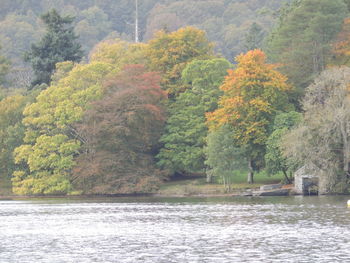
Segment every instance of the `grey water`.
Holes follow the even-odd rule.
[[[0,262],[9,263],[16,262],[55,263],[70,262],[74,263],[107,262],[240,262],[350,262],[350,210],[346,205],[347,197],[288,197],[236,198],[179,198],[175,199],[139,198],[89,199],[85,200],[65,199],[52,200],[46,199],[0,201]]]

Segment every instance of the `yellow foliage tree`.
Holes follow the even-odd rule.
[[[188,63],[196,59],[208,59],[213,58],[213,44],[209,42],[204,31],[191,27],[185,27],[171,33],[168,33],[164,31],[159,31],[156,35],[154,39],[150,40],[148,45],[146,48],[146,54],[148,61],[148,66],[150,70],[160,72],[162,75],[162,79],[161,83],[164,90],[168,91],[169,97],[173,97],[184,91],[185,87],[181,82],[181,73]]]
[[[128,42],[118,39],[103,41],[96,45],[92,51],[90,55],[90,60],[93,62],[102,62],[112,64],[120,69],[125,65],[134,64],[146,64],[146,58],[145,51],[147,47],[147,44],[141,43],[132,43]]]
[[[266,55],[260,50],[252,50],[245,54],[239,55],[236,59],[238,65],[235,70],[229,70],[229,74],[220,88],[225,94],[219,99],[219,107],[216,111],[207,114],[207,124],[211,130],[216,129],[226,124],[230,126],[233,132],[232,143],[245,150],[249,168],[248,183],[253,183],[253,171],[257,164],[262,158],[265,148],[265,144],[270,133],[271,124],[277,112],[289,110],[293,106],[289,105],[287,93],[291,90],[290,86],[286,84],[287,78],[275,70],[275,66],[270,64],[266,64]]]
[[[26,127],[24,144],[15,149],[15,161],[22,166],[19,171],[14,172],[13,181],[13,193],[18,194],[66,194],[73,190],[71,183],[71,171],[75,164],[75,158],[79,153],[80,147],[85,143],[85,138],[77,131],[75,124],[81,120],[92,101],[100,98],[103,93],[103,85],[104,81],[118,72],[126,65],[144,61],[143,46],[117,40],[113,42],[103,42],[98,45],[91,56],[91,62],[87,64],[75,64],[71,62],[63,62],[58,64],[51,86],[44,90],[37,96],[36,101],[25,108],[23,123]]]

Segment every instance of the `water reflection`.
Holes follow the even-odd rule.
[[[0,262],[132,262],[293,262],[350,262],[350,209],[346,209],[346,197],[270,197],[266,198],[173,199],[133,198],[76,200],[72,199],[20,201],[0,201]]]

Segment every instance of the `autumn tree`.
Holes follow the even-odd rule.
[[[222,93],[218,88],[221,84],[231,65],[226,59],[212,59],[210,60],[195,60],[187,65],[182,74],[182,79],[185,84],[189,85],[189,88],[178,96],[175,102],[169,106],[169,117],[166,125],[165,132],[161,139],[161,141],[164,145],[157,157],[159,160],[158,164],[164,169],[168,170],[171,175],[184,175],[194,173],[200,173],[204,174],[205,168],[204,162],[205,158],[204,149],[205,142],[208,131],[205,121],[205,113],[213,111],[217,108],[217,102],[219,97]]]
[[[15,161],[19,165],[19,169],[14,172],[13,183],[13,190],[15,194],[64,194],[72,191],[70,172],[75,163],[74,158],[79,152],[80,147],[82,143],[81,137],[74,128],[74,124],[81,119],[89,102],[99,97],[102,92],[102,82],[106,75],[114,71],[111,64],[97,62],[93,62],[85,65],[77,65],[68,73],[62,74],[62,78],[40,93],[36,98],[36,102],[29,105],[24,109],[24,118],[23,122],[26,128],[24,140],[24,144],[15,149]]]
[[[160,72],[162,76],[161,84],[163,89],[168,92],[170,98],[178,95],[185,90],[185,88],[181,81],[181,73],[188,63],[196,59],[207,59],[213,57],[213,45],[208,40],[204,31],[191,27],[185,27],[171,33],[160,31],[156,34],[154,39],[150,40],[146,51],[146,55],[148,59],[148,68],[152,70]]]
[[[66,61],[74,61],[72,62],[80,61],[83,55],[80,44],[76,41],[78,37],[75,35],[73,27],[69,26],[73,23],[73,18],[69,16],[63,17],[54,9],[42,15],[41,18],[46,27],[47,32],[41,40],[37,44],[33,44],[30,51],[25,54],[25,60],[31,63],[33,69],[36,77],[32,83],[32,88],[36,85],[44,83],[49,85],[52,73],[54,72],[56,63]]]
[[[236,60],[238,64],[236,70],[230,70],[223,84],[220,88],[224,94],[219,100],[219,107],[216,111],[207,114],[207,120],[210,130],[214,130],[224,125],[229,125],[233,132],[232,141],[233,144],[246,152],[248,164],[248,182],[253,183],[253,171],[260,166],[264,154],[266,142],[270,132],[270,127],[277,112],[287,110],[290,106],[287,93],[292,89],[286,83],[286,78],[280,73],[276,71],[274,65],[266,64],[266,55],[260,50],[253,50],[237,57]]]
[[[103,92],[102,84],[105,80],[119,72],[124,67],[123,63],[129,64],[144,58],[142,52],[138,52],[139,47],[142,51],[142,45],[129,45],[124,42],[102,42],[91,55],[89,64],[76,64],[67,61],[57,64],[57,69],[52,79],[51,86],[41,92],[36,99],[35,103],[27,106],[24,111],[24,124],[26,128],[24,144],[15,149],[15,159],[20,168],[14,173],[13,184],[14,193],[19,194],[65,194],[73,191],[71,172],[76,163],[75,159],[80,153],[81,147],[87,143],[75,125],[81,121],[91,102],[100,98]]]
[[[162,132],[165,119],[165,111],[162,105],[167,96],[161,89],[159,84],[160,78],[158,74],[151,72],[146,72],[142,65],[133,65],[124,68],[122,72],[106,81],[102,98],[92,103],[91,108],[86,112],[82,121],[77,124],[77,129],[85,142],[81,150],[81,155],[76,159],[77,164],[73,171],[73,181],[76,188],[88,194],[109,194],[132,193],[151,192],[157,188],[162,179],[162,175],[155,165],[154,158],[159,146],[158,141]]]
[[[145,52],[146,52],[147,44],[139,43],[132,43],[118,39],[112,39],[108,40],[102,41],[95,46],[91,52],[90,59],[95,62],[100,62],[112,64],[116,69],[121,70],[125,65],[132,64],[146,64],[147,60]]]
[[[283,137],[283,151],[290,161],[296,164],[300,167],[305,166],[317,167],[317,171],[328,183],[328,191],[333,192],[345,192],[349,185],[350,173],[350,129],[349,125],[350,121],[350,95],[349,91],[350,75],[350,68],[346,67],[339,68],[335,67],[323,72],[306,90],[306,94],[303,103],[304,114],[302,123],[293,129]]]

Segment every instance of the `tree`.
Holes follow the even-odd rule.
[[[162,132],[165,119],[165,112],[163,105],[166,95],[159,85],[160,77],[156,73],[146,72],[143,66],[139,65],[126,66],[122,72],[107,81],[102,98],[92,103],[91,108],[86,112],[82,121],[77,124],[77,132],[83,136],[85,142],[81,150],[81,154],[77,159],[77,164],[73,171],[73,179],[75,187],[87,194],[109,194],[132,193],[150,192],[156,189],[161,181],[162,173],[155,167],[154,156],[158,149],[158,141]]]
[[[86,148],[89,143],[84,135],[83,130],[78,129],[77,124],[82,122],[86,111],[90,108],[93,101],[100,99],[103,94],[103,84],[123,68],[123,63],[128,64],[144,59],[142,44],[130,45],[124,42],[104,42],[97,46],[91,56],[91,62],[87,64],[75,64],[69,61],[58,63],[56,71],[52,78],[51,86],[44,90],[37,96],[36,101],[25,108],[23,122],[26,129],[24,143],[15,150],[15,160],[20,168],[14,173],[13,184],[13,191],[17,194],[66,194],[74,191],[72,171],[76,164],[78,155],[82,154],[81,148]],[[134,93],[127,98],[131,103]],[[143,130],[139,129],[140,133],[143,134]],[[158,125],[154,125],[155,130]]]
[[[172,33],[168,33],[164,31],[160,31],[156,34],[155,38],[149,41],[149,44],[146,50],[146,55],[149,61],[148,66],[149,69],[162,73],[162,79],[161,84],[164,90],[168,92],[169,97],[175,97],[185,90],[185,88],[181,82],[181,73],[188,63],[196,59],[207,59],[213,57],[213,50],[212,52],[213,45],[208,40],[204,31],[191,27],[186,27]]]
[[[120,71],[124,66],[130,64],[145,64],[147,61],[145,51],[147,47],[147,44],[139,43],[135,44],[118,39],[112,39],[110,40],[102,41],[95,46],[90,55],[91,61],[107,63],[111,64]]]
[[[66,61],[79,62],[83,55],[80,44],[76,42],[78,37],[74,34],[73,27],[69,26],[73,22],[73,18],[69,16],[61,17],[55,9],[54,9],[42,15],[41,18],[46,27],[47,32],[41,40],[37,44],[33,44],[30,51],[25,54],[25,60],[31,63],[33,69],[36,77],[32,83],[32,87],[44,83],[50,85],[52,73],[54,72],[56,63]]]
[[[8,185],[11,185],[11,180],[12,174],[15,170],[15,165],[14,161],[13,154],[14,149],[23,143],[24,131],[24,125],[22,124],[23,114],[23,110],[25,106],[28,101],[28,97],[25,97],[21,95],[13,95],[5,98],[0,101],[0,177],[2,182],[7,182]]]
[[[73,69],[68,73],[62,74],[62,78],[58,80],[51,86],[41,92],[36,98],[36,102],[29,105],[23,110],[24,118],[23,123],[26,129],[24,140],[24,144],[16,148],[14,153],[16,162],[19,168],[14,174],[13,179],[13,192],[16,194],[36,195],[41,194],[66,194],[73,190],[71,183],[71,170],[75,163],[74,159],[79,153],[79,149],[84,142],[81,136],[75,129],[74,124],[81,120],[89,102],[90,102],[100,97],[102,93],[102,82],[107,75],[113,72],[114,67],[110,64],[98,62],[94,62],[84,65],[75,65]],[[59,68],[66,66],[65,64],[61,64]]]
[[[164,169],[166,169],[172,174],[184,175],[194,173],[204,173],[205,169],[204,160],[205,160],[204,147],[206,138],[208,131],[205,122],[205,112],[214,111],[217,107],[217,101],[222,92],[218,88],[221,84],[231,65],[226,59],[212,59],[210,60],[195,60],[188,64],[182,73],[183,82],[190,86],[185,92],[181,93],[173,104],[169,108],[169,116],[164,134],[160,140],[164,145],[157,157],[159,160],[158,165]]]
[[[276,28],[272,31],[268,45],[268,56],[275,62],[281,63],[283,66],[281,69],[283,73],[287,75],[298,91],[298,100],[303,93],[305,88],[309,85],[316,75],[323,71],[331,57],[331,47],[332,41],[341,28],[343,20],[347,14],[347,8],[343,0],[336,0],[332,1],[326,0],[305,0],[303,1],[297,0],[287,9],[285,9]]]
[[[207,139],[207,145],[205,148],[206,160],[205,162],[208,167],[206,172],[207,174],[207,182],[211,182],[213,177],[220,178],[226,188],[230,191],[231,178],[237,170],[242,168],[246,165],[245,153],[243,149],[237,147],[232,143],[232,139],[234,135],[232,130],[228,125],[224,125],[215,130],[209,133]]]
[[[249,172],[248,175],[248,183],[253,183],[253,173],[256,168],[262,165],[258,163],[263,159],[266,141],[270,133],[270,128],[275,116],[278,111],[284,111],[291,107],[288,101],[288,92],[292,89],[286,83],[286,78],[274,69],[275,65],[266,64],[266,55],[260,50],[253,50],[236,57],[238,64],[236,70],[230,70],[223,84],[220,88],[224,94],[219,100],[219,106],[216,111],[207,114],[207,121],[210,130],[214,130],[224,125],[228,125],[232,128],[233,134],[232,143],[246,152]]]
[[[290,161],[299,165],[299,167],[306,165],[319,168],[318,172],[328,183],[328,191],[333,192],[344,192],[349,185],[350,171],[350,129],[349,125],[350,121],[350,96],[349,92],[350,74],[350,68],[346,67],[337,68],[335,67],[325,71],[316,79],[314,83],[307,88],[305,97],[303,101],[304,116],[303,121],[300,125],[293,129],[283,137],[283,151]]]
[[[275,119],[272,133],[269,137],[266,144],[266,150],[265,159],[266,169],[269,174],[273,175],[282,172],[285,177],[286,182],[291,183],[292,179],[292,173],[296,169],[288,161],[286,157],[282,153],[282,149],[281,144],[283,135],[287,133],[291,129],[301,122],[303,116],[299,113],[294,111],[290,111],[292,112],[278,114]]]

